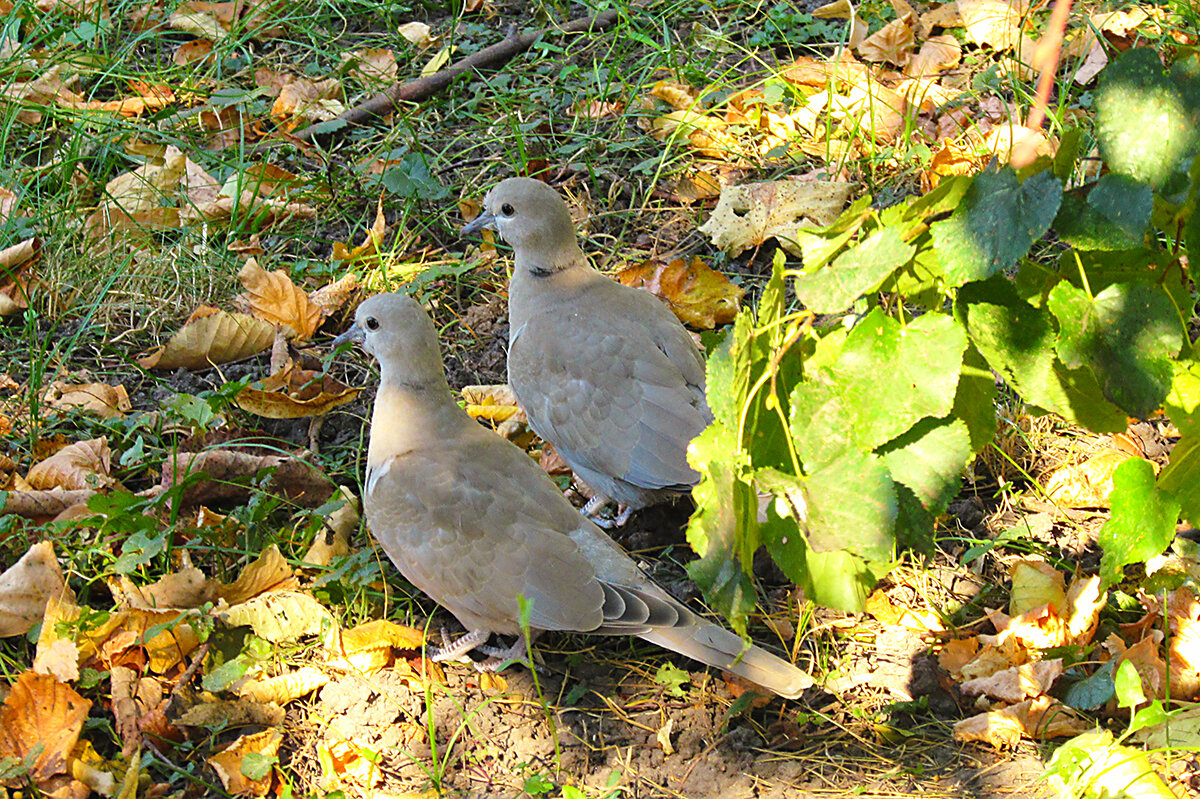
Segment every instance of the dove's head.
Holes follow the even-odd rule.
[[[423,385],[432,382],[445,382],[440,349],[435,328],[426,311],[412,298],[404,294],[389,293],[373,296],[358,306],[353,326],[333,341],[335,348],[347,342],[356,342],[379,362],[383,378],[407,385]]]
[[[543,182],[527,178],[510,178],[500,182],[485,196],[483,210],[477,218],[462,229],[463,235],[477,232],[485,227],[496,230],[502,239],[512,246],[519,266],[523,264],[538,268],[563,268],[579,261],[582,256],[577,244],[574,226],[566,204],[557,192]]]

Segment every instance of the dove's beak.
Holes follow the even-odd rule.
[[[481,212],[475,219],[463,227],[460,231],[461,236],[465,236],[477,233],[486,228],[494,229],[495,215]]]
[[[332,345],[335,350],[347,343],[361,343],[364,339],[364,332],[356,323],[333,340]]]

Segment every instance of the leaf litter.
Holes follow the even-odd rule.
[[[467,722],[448,695],[426,708],[418,695],[432,686],[486,692],[518,705],[534,693],[524,671],[508,682],[452,669],[448,675],[420,657],[425,633],[378,619],[343,630],[316,581],[294,569],[278,549],[268,547],[229,584],[181,561],[153,583],[133,571],[108,582],[117,608],[100,612],[61,594],[62,573],[48,544],[37,544],[16,566],[9,584],[0,575],[0,605],[16,625],[43,622],[34,669],[20,676],[3,708],[5,754],[28,759],[38,735],[57,742],[33,759],[28,776],[45,792],[80,785],[110,796],[138,770],[136,745],[118,766],[77,745],[88,703],[71,686],[85,670],[109,669],[113,716],[124,746],[152,734],[171,752],[183,739],[181,728],[282,722],[281,706],[319,690],[330,734],[316,746],[317,784],[362,795],[388,783],[378,753],[421,744],[423,711],[441,728]],[[771,156],[779,145],[806,131],[804,151],[837,158],[896,138],[910,121],[940,155],[920,177],[929,189],[950,174],[973,174],[1014,148],[1023,130],[1008,108],[993,120],[982,107],[961,115],[947,109],[960,87],[936,80],[961,63],[959,41],[932,30],[962,28],[973,44],[1010,54],[1017,75],[1030,45],[1025,7],[996,0],[960,0],[923,13],[897,0],[894,19],[871,35],[850,3],[834,3],[817,17],[850,17],[852,56],[796,59],[783,79],[806,97],[803,107],[790,107],[755,89],[733,94],[722,106],[683,82],[658,82],[645,95],[672,108],[649,122],[649,134],[663,141],[683,140],[703,158],[736,167]],[[1093,646],[1098,663],[1134,663],[1149,698],[1197,695],[1196,598],[1189,590],[1139,597],[1141,619],[1094,641],[1101,596],[1092,577],[1069,584],[1043,560],[1011,563],[1009,606],[987,615],[996,634],[964,636],[945,626],[898,575],[880,590],[874,611],[927,647],[932,644],[959,692],[990,708],[956,726],[955,737],[1003,747],[1083,730],[1078,718],[1048,693],[1071,669],[1046,649]],[[610,663],[583,665],[584,686],[606,686],[563,718],[577,735],[638,745],[621,768],[658,768],[678,785],[701,783],[713,763],[742,762],[758,742],[802,748],[809,733],[792,721],[760,726],[740,744],[711,705],[714,685],[679,670],[611,683]],[[220,183],[180,149],[168,147],[105,185],[87,226],[99,241],[123,239],[149,257],[155,252],[154,231],[229,221],[238,207],[258,209],[268,225],[315,215],[313,207],[289,198],[291,177],[243,169]],[[206,308],[141,364],[149,370],[202,370],[262,353],[278,341],[281,327],[302,343],[347,301],[352,288],[325,305],[281,271],[268,272],[249,259],[243,314]],[[681,192],[697,204],[720,196],[704,230],[717,248],[736,255],[774,241],[794,248],[797,220],[826,225],[840,213],[851,189],[814,187],[792,180],[768,184],[720,184],[736,173],[711,163],[696,169]],[[204,502],[238,503],[275,493],[313,506],[335,494],[330,481],[296,455],[257,455],[217,447],[163,458],[154,493],[178,492],[177,501],[190,510]],[[4,510],[21,513],[21,494],[59,491],[69,509],[118,486],[104,438],[73,442],[26,471],[30,491],[12,490]],[[696,261],[663,259],[631,268],[626,278],[661,295],[696,329],[724,324],[742,292],[720,278],[695,291]],[[280,733],[269,730],[239,735],[207,759],[228,792],[261,796],[278,788]],[[83,100],[77,77],[48,74],[5,90],[67,109],[135,117],[182,101],[166,87],[129,84],[127,95],[104,101]],[[345,91],[340,80],[261,75],[274,101],[272,116],[282,132],[339,114]],[[197,631],[213,620],[274,643],[308,640],[312,662],[285,662],[277,675],[266,662],[218,663]],[[187,44],[186,62],[208,57],[205,42],[220,41],[237,24],[270,12],[266,5],[185,3],[165,20],[170,27],[206,37]],[[327,411],[358,392],[340,383],[332,391],[300,353],[292,353],[259,384],[262,390]],[[1045,489],[1063,507],[1103,508],[1117,466],[1136,455],[1100,455],[1083,471],[1064,467]],[[0,286],[0,314],[23,311],[39,248],[32,238],[12,257]],[[345,526],[312,534],[305,562],[330,564],[352,555]],[[378,261],[386,226],[381,202],[374,223],[359,246],[342,245],[335,258],[369,267]],[[511,714],[483,712],[475,722],[501,734],[523,757],[548,758],[547,742],[518,741]],[[486,387],[466,400],[475,415],[501,425],[518,414],[499,388]],[[358,81],[392,80],[396,59],[378,51],[357,51],[346,61]],[[208,679],[225,667],[240,674],[217,691],[235,699],[189,694],[178,681],[190,669]],[[1075,37],[1079,81],[1104,50],[1090,31]],[[51,401],[64,412],[120,410],[122,402],[74,402],[65,383]],[[1092,19],[1102,37],[1122,37],[1152,18],[1146,17]],[[621,112],[619,103],[579,105],[578,116],[600,120]],[[214,144],[240,123],[209,109]],[[1188,552],[1149,567],[1196,569]],[[427,30],[408,28],[416,47],[439,46]],[[380,676],[374,685],[331,679],[350,672]],[[755,778],[800,779],[804,772],[764,772],[754,763]],[[398,772],[420,780],[413,763],[390,763]],[[230,485],[190,484],[194,472]],[[697,699],[683,711],[662,697]],[[567,768],[588,758],[583,752],[568,752]],[[833,122],[834,138],[821,140],[822,122]],[[1041,152],[1052,156],[1056,142],[1044,138]],[[720,686],[737,701],[745,688]],[[274,468],[273,482],[250,486]],[[778,608],[794,600],[777,591]],[[163,12],[150,6],[144,22]],[[1171,638],[1166,660],[1159,645]]]

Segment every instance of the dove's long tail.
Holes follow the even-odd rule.
[[[709,665],[729,671],[786,698],[796,698],[815,682],[808,673],[752,644],[745,652],[742,638],[727,630],[693,615],[690,624],[668,627],[657,627],[639,634],[641,638]]]

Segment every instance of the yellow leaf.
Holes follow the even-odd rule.
[[[711,329],[718,325],[730,323],[736,316],[744,290],[730,282],[724,275],[711,269],[697,256],[689,262],[679,258],[666,263],[650,261],[623,269],[615,276],[617,280],[626,285],[647,290],[665,300],[677,317],[686,324],[696,329]]]
[[[296,286],[288,275],[282,270],[268,272],[259,265],[256,258],[250,257],[237,275],[246,291],[237,298],[238,304],[257,317],[273,324],[285,326],[302,339],[310,339],[325,318],[322,309],[311,302],[307,294]]]
[[[212,313],[190,320],[164,345],[138,358],[137,363],[145,369],[201,369],[254,355],[268,349],[274,339],[274,325],[266,321],[246,314],[225,312],[214,309]]]

